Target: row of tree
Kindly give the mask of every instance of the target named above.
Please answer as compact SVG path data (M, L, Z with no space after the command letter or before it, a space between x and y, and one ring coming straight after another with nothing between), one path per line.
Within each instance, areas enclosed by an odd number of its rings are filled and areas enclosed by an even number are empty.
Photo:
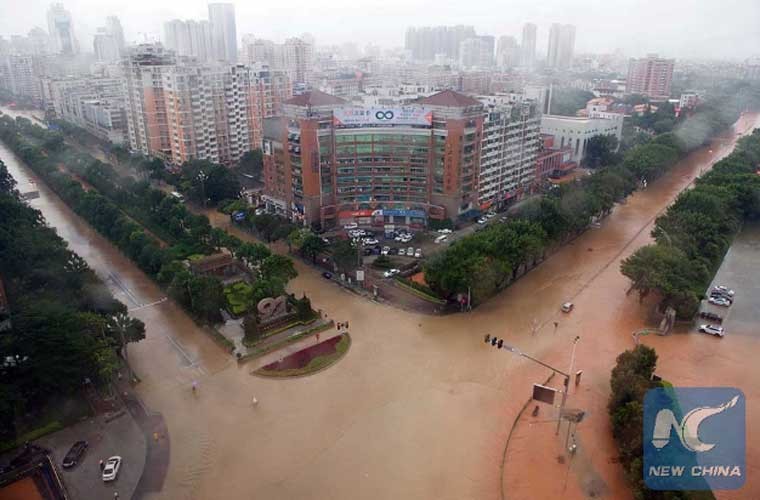
M0 442L15 438L19 421L41 410L51 398L69 395L81 389L87 379L94 384L108 383L119 364L117 357L126 342L136 342L144 337L144 326L139 320L126 316L127 308L115 299L82 258L68 249L66 243L46 223L39 211L20 201L15 185L4 164L0 160L0 276L3 280L10 308L11 328L0 335Z
M662 175L681 158L735 121L742 108L736 100L724 101L721 106L712 105L686 119L675 132L657 136L616 156L614 164L601 166L591 175L578 182L557 187L544 196L527 202L517 214L518 221L504 224L492 224L489 228L457 241L428 260L424 268L426 283L442 297L449 299L470 292L474 306L495 294L512 281L522 270L534 264L537 257L544 255L547 249L564 243L586 230L594 219L609 213L613 206L636 189L643 180L651 181ZM744 106L760 106L760 93L753 87L748 90ZM530 241L529 251L516 252L517 241Z
M35 170L64 201L110 240L148 274L168 289L169 294L189 310L197 318L211 323L221 320L220 311L226 304L221 282L213 277L196 276L188 271L181 261L194 254L207 254L226 248L249 265L258 278L256 285L257 298L281 293L290 279L296 275L292 260L272 254L266 246L255 243L246 243L220 229L211 227L207 217L193 214L181 203L144 181L137 181L129 176L120 176L111 165L101 162L66 145L58 133L43 129L23 118L0 117L0 139L10 146L31 168ZM162 238L163 242L147 232L143 225Z
M733 153L713 166L712 170L699 179L694 189L683 192L665 214L657 219L652 234L657 242L639 249L622 263L621 272L631 279L633 288L643 297L655 290L662 298L662 307L673 306L679 317L686 318L693 316L705 291L743 221L760 217L760 177L756 174L760 166L760 131L755 130L751 136L740 139Z

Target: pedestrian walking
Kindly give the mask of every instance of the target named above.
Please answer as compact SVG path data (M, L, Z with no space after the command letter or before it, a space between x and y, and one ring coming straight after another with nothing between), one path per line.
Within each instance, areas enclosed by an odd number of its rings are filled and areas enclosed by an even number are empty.
M316 341L319 342L320 338L320 334L318 333L316 333Z
M104 469L104 461L101 459L99 462L99 466L101 471L105 470Z

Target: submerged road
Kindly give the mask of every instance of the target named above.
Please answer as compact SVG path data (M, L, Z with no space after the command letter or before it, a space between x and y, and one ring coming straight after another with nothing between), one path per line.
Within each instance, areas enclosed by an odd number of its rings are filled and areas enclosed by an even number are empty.
M325 282L318 272L296 261L299 276L289 286L295 294L308 293L314 305L339 321L350 320L353 343L348 355L337 364L315 376L291 380L269 380L251 376L247 367L235 364L171 301L137 268L45 188L1 143L0 156L25 192L30 178L35 181L41 197L31 202L88 263L147 326L146 340L130 347L130 359L143 381L137 389L146 407L163 413L171 439L171 461L163 492L149 498L385 499L389 498L498 499L502 488L500 466L507 434L534 383L546 379L545 369L482 345L482 334L498 334L527 352L564 367L571 339L580 334L577 368L585 370L583 388L570 398L594 408L579 432L588 449L590 465L604 482L607 498L627 498L621 469L608 461L615 456L603 408L607 399L609 370L620 351L631 346L630 332L645 325L648 304L640 305L634 294L626 298L627 281L618 273L619 261L648 241L652 221L693 178L732 149L736 136L732 133L687 157L665 176L615 209L599 229L590 230L489 302L469 314L440 317L423 316L366 301ZM693 366L692 353L716 346L703 343L713 338L691 335L658 339L670 344L656 347L669 380L679 383L679 366ZM516 455L515 468L521 471L526 490L504 478L515 498L540 498L541 485L554 480ZM722 355L760 351L758 343L748 336L745 343L723 338ZM572 476L566 498L583 498L583 476ZM568 299L577 304L571 315L560 314L559 305ZM759 117L747 114L739 124L742 130L756 125ZM758 470L760 448L748 451L748 462ZM749 479L746 488L760 498L760 479ZM229 219L215 214L211 223L226 228ZM757 387L744 392L760 403ZM190 389L192 379L200 382L198 397ZM543 325L535 335L530 334L533 322ZM255 395L260 405L252 407L249 400Z

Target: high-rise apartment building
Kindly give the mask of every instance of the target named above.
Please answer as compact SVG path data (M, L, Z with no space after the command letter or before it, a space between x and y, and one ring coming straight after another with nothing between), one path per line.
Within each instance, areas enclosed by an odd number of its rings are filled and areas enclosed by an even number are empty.
M547 56L547 66L556 69L565 69L571 66L573 58L575 39L575 26L571 25L562 25L555 23L550 27L549 42Z
M119 40L114 34L110 33L106 27L97 28L97 31L93 39L93 47L96 58L99 62L114 62L118 61L121 55L121 51L119 45Z
M639 94L647 96L654 100L667 100L670 96L673 71L675 61L671 59L660 58L655 54L650 54L643 58L630 60L626 85L626 94Z
M106 18L106 31L113 37L119 52L120 56L125 54L126 44L125 38L122 26L118 17L114 16L110 16Z
M434 61L436 54L444 54L447 59L459 60L459 51L461 42L467 39L476 37L476 32L472 26L456 25L458 26L414 27L407 28L405 42L405 48L410 51L413 59L423 61Z
M212 40L211 27L208 21L198 21L190 20L184 21L176 19L164 23L164 44L167 49L172 50L180 57L185 57L194 58L198 61L203 62L210 61L214 58L212 46Z
M125 105L128 130L128 137L131 150L146 155L158 156L166 160L171 160L172 153L164 92L164 75L173 70L176 60L174 53L165 51L160 44L143 44L129 49L127 57L122 61L125 95Z
M41 89L38 77L37 65L34 56L21 54L11 54L0 58L0 63L4 68L3 86L14 95L27 97L36 102L41 102L42 98Z
M264 121L264 150L265 202L269 208L298 221L329 227L356 221L386 228L423 227L429 218L437 219L466 217L477 209L481 141L483 128L483 106L479 101L453 91L444 91L403 106L383 107L358 107L323 92L313 91L292 98L284 103L282 116Z
M78 44L74 34L72 18L70 12L65 9L63 3L55 3L50 6L47 13L48 31L51 41L53 52L58 54L71 55L77 54L79 50Z
M514 67L521 63L521 53L520 48L515 37L509 36L501 36L498 41L496 52L496 66L502 69L506 69Z
M480 99L488 107L483 127L483 136L480 168L479 173L479 203L482 210L512 202L526 192L535 181L536 163L540 146L540 129L541 123L540 104L536 101L514 96L499 96Z
M472 68L489 68L493 66L494 58L494 36L478 36L464 40L460 43L459 54L459 66L467 69Z
M213 3L208 5L209 19L210 26L214 60L233 63L237 62L237 36L234 4L228 3Z
M249 111L249 122L252 149L261 148L263 139L263 120L279 115L282 111L282 103L293 97L293 88L287 73L283 71L271 70L265 67L251 69L248 111Z
M281 58L281 63L278 59L276 50L275 53L274 68L285 70L293 83L309 83L313 69L314 54L313 50L313 46L299 38L291 38L286 40L282 47Z
M522 33L521 56L521 65L528 67L533 67L535 63L536 49L537 28L535 24L531 23L527 23L523 26Z

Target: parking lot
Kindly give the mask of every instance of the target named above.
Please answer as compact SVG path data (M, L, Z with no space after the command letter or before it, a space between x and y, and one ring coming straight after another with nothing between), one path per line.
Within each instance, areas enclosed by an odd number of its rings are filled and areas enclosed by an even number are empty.
M735 239L715 277L710 289L719 285L724 285L734 290L735 294L733 304L729 307L716 306L703 301L701 310L713 312L724 318L722 324L724 328L726 337L733 335L760 335L758 327L760 323L760 304L757 299L760 295L760 273L747 271L760 269L760 223L755 222L745 225L742 231ZM714 322L701 318L696 321L695 330L701 324Z
M143 471L146 454L146 445L144 435L130 415L126 413L107 423L102 416L91 418L39 439L36 443L51 450L51 456L70 495L73 500L106 499L114 498L114 493L119 492L119 498L130 499ZM82 457L80 463L69 469L63 469L61 465L64 457L73 444L81 439L89 442L89 447ZM99 460L105 460L114 455L122 456L122 463L115 481L107 482L102 481Z

